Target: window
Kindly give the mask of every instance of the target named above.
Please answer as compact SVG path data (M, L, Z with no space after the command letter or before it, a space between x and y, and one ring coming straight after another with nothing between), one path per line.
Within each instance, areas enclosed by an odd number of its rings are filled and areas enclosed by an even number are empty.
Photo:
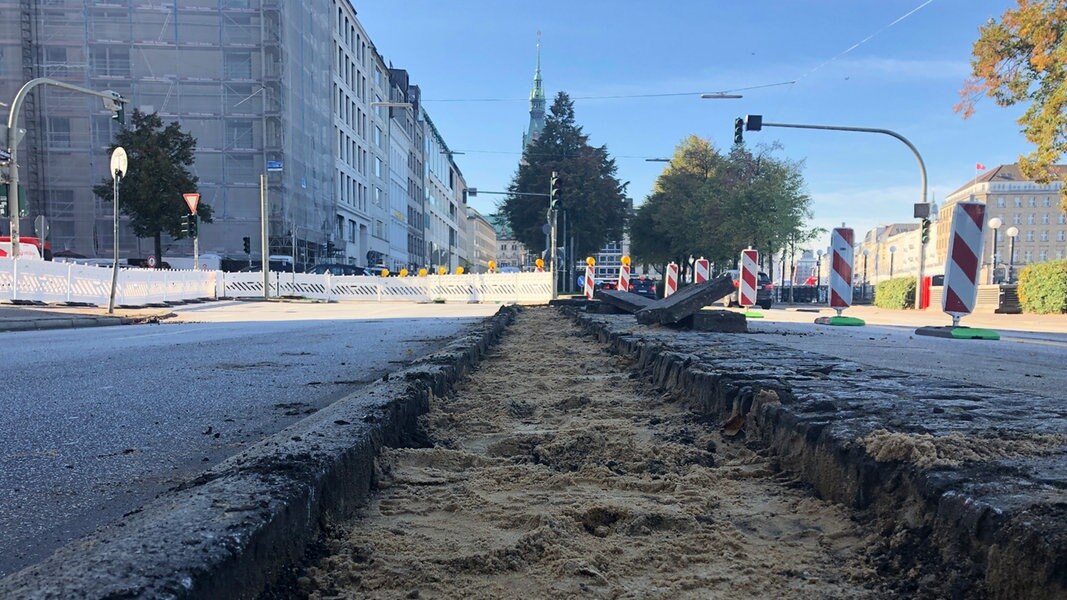
M1065 232L1061 230L1057 234L1057 241L1061 242L1066 241L1067 241L1067 232Z
M1031 225L1035 224L1035 215L1033 214L1029 214L1027 220L1027 224Z
M1058 217L1058 224L1062 225L1067 224L1067 214L1061 212Z
M1015 197L1014 200L1014 205L1017 209L1022 207L1022 201L1020 197Z
M1028 230L1030 231L1027 231L1026 239L1029 243L1030 242L1034 241L1034 231L1032 230Z
M1021 224L1021 216L1017 213L1013 215L1013 224L1017 225Z
M1048 260L1048 252L1044 250L1042 250L1039 255L1039 259L1040 261L1044 261Z
M376 156L374 160L374 174L379 177L382 177L382 162L380 158Z
M71 128L70 119L66 117L48 117L47 124L48 122L48 145L52 147L69 148L71 145Z
M1034 208L1037 206L1036 201L1036 197L1032 196L1029 200L1029 204L1028 204L1030 208Z
M1052 206L1051 205L1051 198L1047 196L1046 196L1043 201L1043 206L1047 208Z
M92 56L92 67L99 76L106 77L128 77L130 74L130 56L128 47L98 46L93 49Z
M1044 213L1042 217L1042 224L1046 224L1045 225L1049 224L1050 220L1049 215L1048 213Z
M1006 203L1004 197L999 197L997 198L997 202L996 204L998 208L1005 208Z
M251 53L247 52L225 52L224 57L224 77L230 79L250 79L252 76L252 62Z
M226 137L224 142L227 149L241 148L242 149L249 149L254 147L253 136L253 126L251 121L239 120L226 120Z
M1033 256L1033 252L1029 250L1027 250L1024 254L1024 263L1028 263L1032 262Z
M1044 229L1041 233L1040 237L1040 241L1045 242L1049 241L1048 240L1048 231Z
M374 203L376 206L383 207L383 190L375 186L374 189Z
M373 140L375 144L379 147L383 147L383 133L381 128L375 125L375 128Z

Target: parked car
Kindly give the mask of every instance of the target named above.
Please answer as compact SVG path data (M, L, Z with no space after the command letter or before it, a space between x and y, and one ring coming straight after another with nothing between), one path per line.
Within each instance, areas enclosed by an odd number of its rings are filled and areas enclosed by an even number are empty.
M773 303L773 285L769 275L760 271L757 275L756 296L756 304L765 310L770 309ZM723 306L738 306L738 295L735 293L728 296L722 300ZM732 277L734 289L738 289L740 285L738 271L736 270L730 270L726 272Z
M610 290L616 290L618 285L617 281L611 280L599 280L596 284L597 289Z
M307 273L314 274L324 274L328 272L334 276L361 276L370 274L366 268L357 266L340 263L320 263L311 268Z
M656 281L654 280L643 277L639 277L630 279L630 292L639 295L644 296L653 300L657 299L656 288Z

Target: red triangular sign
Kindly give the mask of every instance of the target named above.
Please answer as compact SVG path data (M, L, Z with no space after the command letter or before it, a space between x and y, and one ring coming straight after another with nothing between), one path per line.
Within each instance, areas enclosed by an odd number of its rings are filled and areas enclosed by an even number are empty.
M195 214L197 210L197 206L199 201L200 195L199 193L187 193L182 195L190 210L191 214Z

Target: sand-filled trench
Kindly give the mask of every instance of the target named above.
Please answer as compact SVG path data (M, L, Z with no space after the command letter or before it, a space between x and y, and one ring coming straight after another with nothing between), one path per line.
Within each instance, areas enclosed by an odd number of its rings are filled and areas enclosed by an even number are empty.
M524 310L489 357L453 397L435 401L424 423L432 448L387 449L379 460L380 488L362 515L325 543L328 555L309 566L297 586L312 598L876 598L882 587L861 558L865 534L844 509L815 498L767 458L717 433L717 424L703 422L680 403L657 394L630 376L628 365L579 331L553 309Z

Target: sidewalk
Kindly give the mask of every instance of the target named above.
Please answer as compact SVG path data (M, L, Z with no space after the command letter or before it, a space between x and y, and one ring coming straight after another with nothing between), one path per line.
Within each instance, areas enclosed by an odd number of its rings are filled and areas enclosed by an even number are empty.
M961 319L961 325L978 328L987 328L997 330L1054 333L1067 333L1067 315L1009 314L977 313ZM938 308L931 308L919 311L911 310L896 310L879 308L872 305L860 305L851 307L845 311L846 315L861 318L869 324L915 326L934 326L951 325L952 319ZM798 304L776 303L772 309L781 309L808 316L813 319L817 316L834 315L835 311L823 304Z
M0 304L0 332L13 331L28 331L132 324L150 322L157 322L174 316L173 312L166 308L116 308L114 314L109 316L105 307L39 306Z

